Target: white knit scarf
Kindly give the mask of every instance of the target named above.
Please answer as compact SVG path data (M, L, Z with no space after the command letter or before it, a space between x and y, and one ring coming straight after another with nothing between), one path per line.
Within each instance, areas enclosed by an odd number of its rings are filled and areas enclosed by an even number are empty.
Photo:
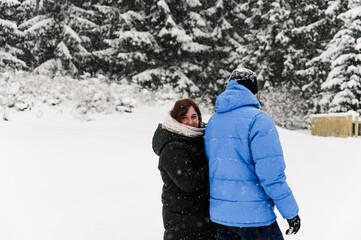
M163 128L174 133L193 138L203 136L205 131L205 128L202 127L198 128L186 125L179 122L173 118L169 115L167 115L162 126Z

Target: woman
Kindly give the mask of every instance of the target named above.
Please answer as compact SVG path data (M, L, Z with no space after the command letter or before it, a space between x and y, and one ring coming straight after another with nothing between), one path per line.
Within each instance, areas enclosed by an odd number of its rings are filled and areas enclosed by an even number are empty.
M217 238L217 232L215 224L209 221L209 190L208 167L204 151L204 142L203 138L205 126L202 122L201 113L196 103L190 99L185 99L177 101L164 123L159 125L154 134L153 139L153 150L159 157L159 163L158 167L164 184L162 193L164 233L164 240L212 240Z

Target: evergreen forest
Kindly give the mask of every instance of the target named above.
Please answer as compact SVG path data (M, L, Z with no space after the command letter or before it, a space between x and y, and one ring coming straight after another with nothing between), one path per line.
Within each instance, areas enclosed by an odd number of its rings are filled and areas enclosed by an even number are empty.
M150 91L158 91L166 86L198 100L213 103L217 95L223 91L231 73L237 67L247 67L257 74L262 106L274 119L277 124L289 128L306 128L311 114L355 111L361 114L361 0L73 0L0 0L0 72L9 70L69 75L75 79L86 74L90 76L103 75L110 83L134 83Z

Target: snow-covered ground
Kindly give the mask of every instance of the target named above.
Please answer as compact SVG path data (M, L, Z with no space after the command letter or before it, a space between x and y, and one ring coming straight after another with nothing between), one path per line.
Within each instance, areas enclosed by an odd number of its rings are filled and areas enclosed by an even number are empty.
M161 122L170 106L139 108L134 112L88 122L63 121L49 118L45 121L31 121L21 118L8 122L0 122L0 240L128 240L134 239L161 240L163 232L160 197L162 184L157 167L157 158L151 147L151 139L158 122ZM278 129L286 158L288 181L300 206L301 230L297 235L285 236L285 240L318 240L322 239L333 240L339 239L356 240L361 239L361 221L361 139L324 138L312 136L307 133ZM287 228L287 222L279 216L278 221L283 233Z

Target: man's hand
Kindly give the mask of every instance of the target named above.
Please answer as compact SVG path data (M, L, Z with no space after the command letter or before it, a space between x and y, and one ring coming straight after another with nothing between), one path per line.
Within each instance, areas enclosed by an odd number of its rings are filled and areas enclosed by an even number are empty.
M300 227L300 223L301 221L299 216L297 214L297 216L291 219L289 219L287 220L289 224L289 229L286 230L286 235L296 234L299 231Z

